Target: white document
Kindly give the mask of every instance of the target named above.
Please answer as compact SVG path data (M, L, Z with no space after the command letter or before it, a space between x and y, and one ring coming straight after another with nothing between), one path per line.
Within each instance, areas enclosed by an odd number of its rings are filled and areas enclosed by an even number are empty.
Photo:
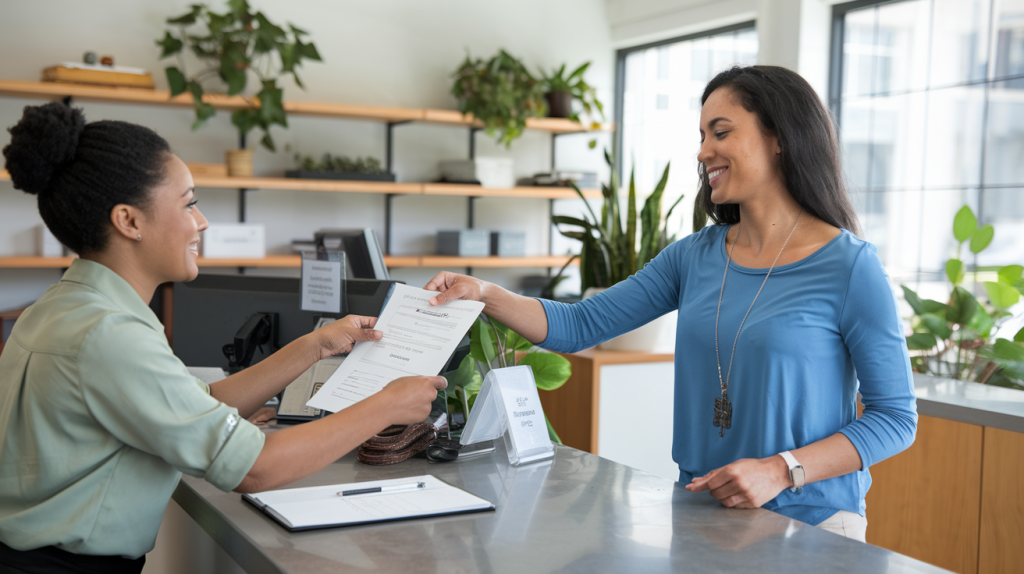
M346 360L306 405L312 407L337 412L381 390L394 379L412 375L436 376L485 306L482 302L468 301L450 301L438 306L431 306L428 301L438 293L395 283L394 289L374 328L384 333L379 341L358 341Z
M333 526L353 525L410 518L442 515L495 509L493 504L470 493L450 485L430 475L405 478L271 491L243 495L243 499L255 505L290 530L301 530ZM338 496L340 491L417 483L424 482L425 488L347 496Z

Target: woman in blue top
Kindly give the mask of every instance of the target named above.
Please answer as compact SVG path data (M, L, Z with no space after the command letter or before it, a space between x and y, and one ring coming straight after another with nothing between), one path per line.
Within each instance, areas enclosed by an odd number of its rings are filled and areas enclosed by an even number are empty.
M779 67L756 66L723 71L708 84L702 98L699 164L701 187L697 200L715 224L672 244L634 276L574 306L522 297L477 279L442 271L425 288L440 291L432 302L469 298L486 302L485 311L530 340L556 352L576 352L636 328L678 308L673 457L680 467L680 479L691 492L708 491L727 507L763 508L855 538L865 539L865 495L871 483L868 467L907 448L914 439L917 418L910 366L895 299L874 246L856 237L856 217L844 189L836 135L828 113L809 84L794 72ZM857 419L856 393L861 393L864 415Z

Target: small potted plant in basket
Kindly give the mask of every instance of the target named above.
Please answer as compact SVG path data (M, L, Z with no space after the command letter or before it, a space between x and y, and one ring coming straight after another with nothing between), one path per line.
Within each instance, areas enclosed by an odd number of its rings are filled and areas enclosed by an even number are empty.
M287 29L273 23L261 12L252 12L246 0L229 0L227 13L216 13L205 4L193 4L189 13L166 20L176 31L166 30L163 38L155 42L162 49L160 59L175 57L178 63L165 69L172 97L187 92L191 93L195 114L192 130L198 129L216 112L204 94L241 95L246 105L233 110L231 122L239 131L239 150L227 152L229 175L252 175L252 150L246 148L246 135L257 126L263 131L262 145L272 151L276 150L270 131L271 125L288 126L283 103L283 91L277 80L290 73L299 87L303 86L296 71L304 60L322 61L314 44L303 39L308 33L290 24ZM199 60L203 69L190 76L186 71L185 54L190 54ZM250 72L257 77L259 89L254 97L243 94L249 84ZM193 25L205 26L205 30L189 31Z

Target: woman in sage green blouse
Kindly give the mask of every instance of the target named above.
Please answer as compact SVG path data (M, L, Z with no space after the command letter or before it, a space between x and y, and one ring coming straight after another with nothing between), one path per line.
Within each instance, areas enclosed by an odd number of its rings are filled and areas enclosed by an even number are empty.
M160 136L141 126L109 120L86 124L82 112L59 103L27 108L3 153L15 187L38 196L39 214L58 240L81 256L16 323L0 358L0 572L139 572L154 541L168 500L182 472L203 477L224 491L256 492L279 487L325 467L386 426L424 420L443 377L408 377L396 380L378 394L329 417L266 436L246 419L318 359L349 350L355 341L380 339L373 318L350 316L300 338L254 366L210 386L191 376L169 347L161 325L147 305L159 284L196 278L199 234L209 224L197 208L191 173Z

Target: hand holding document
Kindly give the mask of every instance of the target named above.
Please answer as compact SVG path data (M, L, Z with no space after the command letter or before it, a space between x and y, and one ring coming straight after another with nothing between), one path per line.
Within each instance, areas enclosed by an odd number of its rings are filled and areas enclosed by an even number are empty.
M310 407L337 412L381 390L394 379L411 375L436 376L485 306L482 302L458 300L435 306L430 306L429 301L437 293L400 284L396 285L374 327L383 333L381 340L357 342L348 357L320 389L306 404Z

